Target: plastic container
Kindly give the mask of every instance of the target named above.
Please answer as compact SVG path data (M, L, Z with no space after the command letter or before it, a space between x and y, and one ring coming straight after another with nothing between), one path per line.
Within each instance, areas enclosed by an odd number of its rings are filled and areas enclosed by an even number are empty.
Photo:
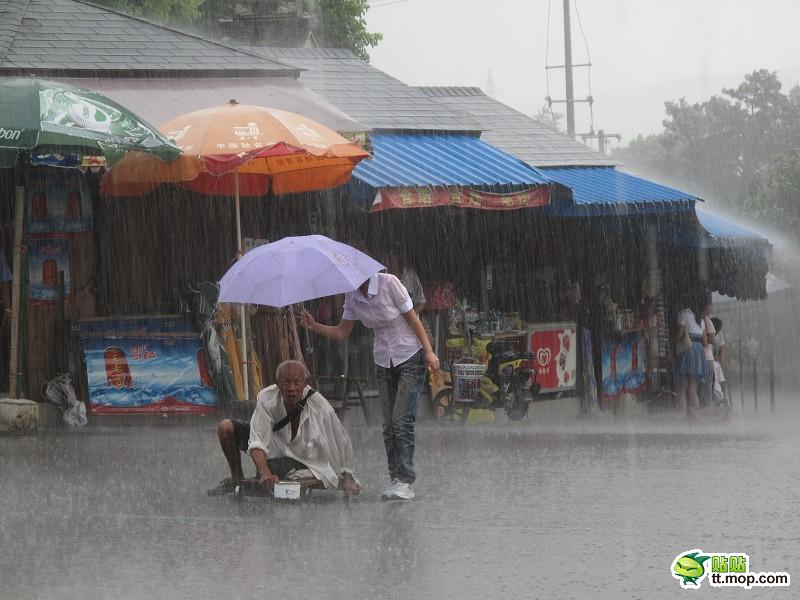
M296 500L300 498L301 490L301 486L300 482L294 481L279 481L273 484L273 497L277 499L292 500Z
M453 363L451 367L451 372L453 387L453 401L464 403L477 403L480 393L481 379L486 372L487 366L474 359L465 358Z

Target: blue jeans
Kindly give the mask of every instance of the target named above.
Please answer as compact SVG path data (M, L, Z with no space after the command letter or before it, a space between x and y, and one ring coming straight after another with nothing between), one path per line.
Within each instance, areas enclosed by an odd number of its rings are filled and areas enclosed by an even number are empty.
M405 362L390 368L376 366L376 377L383 408L383 435L386 451L390 478L413 484L416 477L414 462L415 438L415 420L418 402L423 388L427 371L423 351L420 350Z

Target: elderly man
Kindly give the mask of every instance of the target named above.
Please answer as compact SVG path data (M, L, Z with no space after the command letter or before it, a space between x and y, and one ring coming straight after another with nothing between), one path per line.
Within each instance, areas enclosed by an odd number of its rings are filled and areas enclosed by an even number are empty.
M305 366L297 361L285 361L276 368L276 383L264 389L258 394L256 407L249 424L245 421L226 419L218 425L219 441L230 468L231 476L207 491L209 495L229 494L243 478L241 451L249 453L257 469L259 482L266 487L288 476L291 471L307 469L329 489L341 489L347 494L358 494L361 488L352 473L353 454L350 439L331 406L325 398L307 385L309 374Z

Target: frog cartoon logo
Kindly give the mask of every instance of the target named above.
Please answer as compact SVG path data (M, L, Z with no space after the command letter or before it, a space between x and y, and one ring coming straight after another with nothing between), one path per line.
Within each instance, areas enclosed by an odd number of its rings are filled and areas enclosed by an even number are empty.
M702 580L706 573L703 563L712 557L709 555L702 555L702 550L696 549L688 553L679 554L672 563L671 570L672 576L680 581L681 587L685 589L696 589L700 587L700 580Z

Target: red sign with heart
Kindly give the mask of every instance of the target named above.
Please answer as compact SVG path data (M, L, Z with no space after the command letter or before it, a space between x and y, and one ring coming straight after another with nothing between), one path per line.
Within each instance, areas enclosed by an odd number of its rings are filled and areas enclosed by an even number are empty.
M559 391L573 389L576 384L576 359L577 355L576 328L574 324L554 324L551 328L545 325L539 326L528 334L528 349L536 356L536 380L540 385L542 391Z

